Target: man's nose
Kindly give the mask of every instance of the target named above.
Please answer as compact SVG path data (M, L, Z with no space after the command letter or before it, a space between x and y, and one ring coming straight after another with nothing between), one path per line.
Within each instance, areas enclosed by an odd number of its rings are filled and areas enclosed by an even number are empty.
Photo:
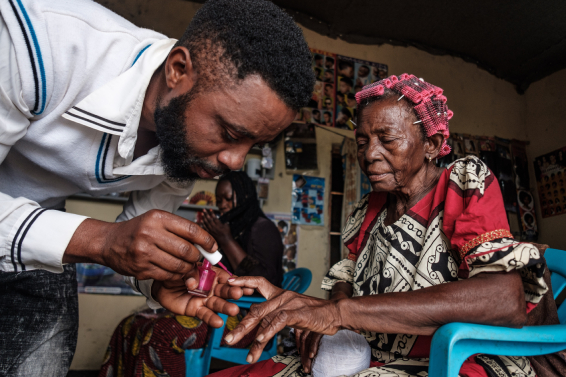
M232 171L241 169L244 164L245 158L250 148L244 147L239 147L233 149L220 152L218 156L218 161L227 167Z

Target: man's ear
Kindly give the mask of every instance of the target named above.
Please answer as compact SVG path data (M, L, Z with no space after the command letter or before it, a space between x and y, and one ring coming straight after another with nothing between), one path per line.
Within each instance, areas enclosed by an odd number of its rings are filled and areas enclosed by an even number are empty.
M436 134L431 136L427 138L427 143L425 143L425 152L426 156L431 158L432 159L436 159L438 156L440 152L442 145L444 141L444 137L442 134L438 133Z
M177 46L170 51L164 66L166 84L168 88L180 94L186 93L193 87L196 82L197 76L196 69L195 71L189 50L183 46Z

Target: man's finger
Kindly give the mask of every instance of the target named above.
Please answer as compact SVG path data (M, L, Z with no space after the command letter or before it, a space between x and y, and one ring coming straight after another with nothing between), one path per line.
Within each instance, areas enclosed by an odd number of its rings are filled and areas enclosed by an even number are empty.
M217 313L222 313L231 316L235 316L239 313L240 309L236 304L228 302L221 298L213 296L207 298L204 303L206 307Z
M195 223L178 216L172 215L172 218L164 224L165 229L194 244L200 245L207 251L211 252L216 251L218 247L213 237Z
M236 300L240 299L243 295L243 291L242 288L238 287L233 287L226 284L218 284L215 288L214 295L221 298L226 299L231 299Z
M175 275L182 276L188 275L191 271L195 269L194 264L182 259L172 255L166 251L162 249L155 247L151 261L151 263L162 269ZM173 279L170 278L166 280Z
M223 320L215 313L205 306L201 306L196 313L196 317L202 320L210 326L216 328L220 328L223 324ZM187 310L185 315L190 316L190 310Z

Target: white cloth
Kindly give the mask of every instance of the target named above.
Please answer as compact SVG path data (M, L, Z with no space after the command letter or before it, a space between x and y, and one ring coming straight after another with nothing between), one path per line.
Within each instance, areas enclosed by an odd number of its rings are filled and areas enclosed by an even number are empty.
M364 336L349 330L341 330L332 336L323 336L320 342L318 352L313 362L312 369L312 377L327 377L350 376L369 368L371 360L371 350Z
M137 27L98 4L85 0L4 0L0 5L0 271L16 271L42 269L57 273L63 272L62 257L72 236L85 217L54 210L63 209L66 198L79 192L98 196L113 192L133 192L117 221L129 220L154 208L174 212L193 189L166 181L159 159L160 147L153 148L144 156L132 161L145 92L152 75L163 61L176 41L153 31ZM130 284L149 297L152 281L138 281L127 279Z

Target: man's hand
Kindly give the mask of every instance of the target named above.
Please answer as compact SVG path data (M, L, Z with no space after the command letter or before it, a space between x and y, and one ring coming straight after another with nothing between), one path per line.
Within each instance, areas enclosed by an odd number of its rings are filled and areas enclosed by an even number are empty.
M167 212L157 210L153 210L127 221L118 223L109 223L91 219L87 219L78 227L67 248L63 259L63 263L92 262L104 265L125 276L133 276L140 280L151 279L162 281L185 281L187 276L194 269L194 263L199 260L200 254L193 244L199 244L207 251L214 252L217 248L215 240L205 231L193 222Z
M198 271L186 281L181 280L165 281L164 282L154 281L152 288L152 295L163 307L176 314L190 316L199 318L212 327L218 328L222 326L223 322L221 318L215 313L218 312L233 316L239 314L239 309L237 305L226 301L225 299L239 299L243 294L244 290L239 287L233 287L225 283L230 276L224 271L217 268L213 268L216 273L215 283L208 298L202 298L192 295L187 291L194 289L198 286Z

